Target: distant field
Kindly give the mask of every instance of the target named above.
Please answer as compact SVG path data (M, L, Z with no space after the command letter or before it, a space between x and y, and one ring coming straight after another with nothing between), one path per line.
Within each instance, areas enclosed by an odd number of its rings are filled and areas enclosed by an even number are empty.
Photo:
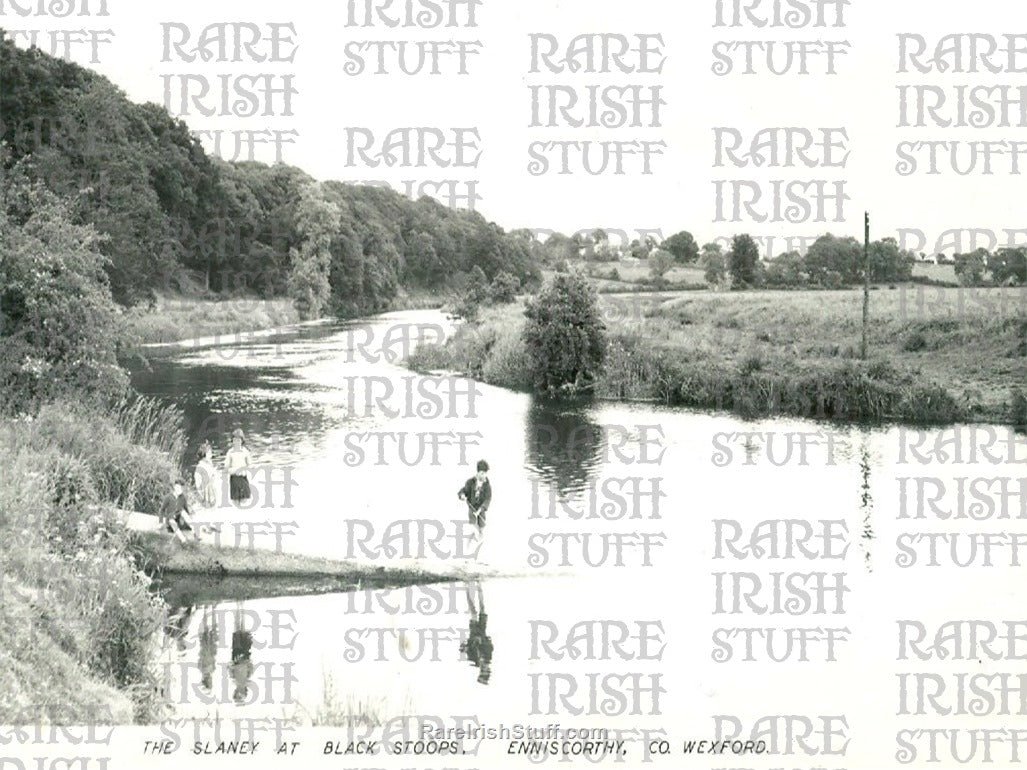
M922 263L918 262L914 264L913 273L914 277L924 277L947 282L958 283L958 278L956 274L954 265L950 264L937 265L930 263Z
M1027 287L972 289L909 285L890 290L883 288L871 291L869 349L871 357L881 358L945 388L984 414L1000 412L1013 386L1022 386L1027 372ZM818 366L828 360L858 357L862 332L862 292L857 290L833 291L680 292L641 312L641 321L622 304L615 316L623 320L625 331L635 331L670 350L680 349L683 355L720 361L758 356L769 366L784 370Z
M618 262L600 263L579 261L570 263L571 269L590 272L597 288L608 290L622 287L626 290L632 290L639 282L650 280L651 274L648 265L644 262L637 264L625 264ZM674 266L663 277L668 281L674 283L686 282L693 284L705 284L704 271L696 266ZM617 270L618 280L603 278L613 269ZM543 275L547 279L553 275L553 271L543 271Z

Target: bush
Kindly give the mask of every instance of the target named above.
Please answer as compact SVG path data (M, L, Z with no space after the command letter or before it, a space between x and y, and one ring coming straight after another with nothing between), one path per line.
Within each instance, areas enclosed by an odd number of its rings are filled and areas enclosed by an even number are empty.
M89 516L89 507L97 504L98 496L93 483L91 469L85 461L68 455L57 454L51 457L46 469L49 504L47 508L49 514L45 534L55 551L63 553L73 553L79 549L82 525Z
M411 369L420 373L450 369L453 365L452 355L444 344L432 343L422 343L417 346L406 359L405 365Z
M101 236L92 225L79 225L70 204L56 196L42 184L28 182L21 164L5 171L5 184L0 187L0 314L0 412L35 414L42 405L62 397L92 398L100 403L127 390L128 374L118 366L117 351L127 340L122 317L112 298L104 271L107 260L101 250Z
M1011 413L1010 420L1013 426L1018 430L1022 432L1027 432L1027 396L1021 388L1013 388L1011 395Z
M744 357L740 366L740 372L743 377L761 371L764 367L764 362L761 356L757 353Z
M523 334L529 358L530 379L536 392L552 395L576 393L591 390L601 370L606 344L604 323L599 312L597 296L592 286L581 275L556 275L539 295L528 302L525 312L527 319Z
M902 347L905 352L916 352L925 349L928 344L927 339L921 331L915 330L907 335L904 340Z
M489 297L491 301L497 304L504 304L513 302L520 287L520 280L504 270L496 275L489 289Z

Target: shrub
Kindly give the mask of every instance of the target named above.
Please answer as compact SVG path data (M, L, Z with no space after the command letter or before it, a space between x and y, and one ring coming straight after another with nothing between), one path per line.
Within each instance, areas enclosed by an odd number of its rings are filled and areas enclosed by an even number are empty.
M504 304L513 302L520 287L520 280L506 271L501 271L494 278L489 288L489 297L493 303Z
M405 363L410 369L422 373L433 371L450 369L453 365L452 356L444 344L432 343L421 343L413 350L407 358Z
M741 362L740 371L743 377L761 371L764 367L764 361L760 355L757 353L746 356Z
M904 340L902 347L905 352L916 352L925 349L928 344L927 339L921 331L915 330L907 335Z
M1023 432L1027 432L1027 396L1021 388L1013 388L1011 395L1011 411L1010 422L1016 429Z
M0 187L0 314L0 412L34 414L44 404L69 395L101 401L124 392L128 385L128 374L118 366L117 351L127 341L123 320L112 298L104 268L108 261L101 250L101 235L93 226L75 224L78 219L70 203L57 197L41 183L29 182L21 164L5 171L5 184Z
M53 549L59 552L73 553L79 549L82 525L89 515L89 507L95 505L98 499L89 464L78 458L56 453L49 461L46 470L49 503L46 530L45 534Z
M532 383L537 392L551 394L587 391L591 389L601 369L605 348L605 325L599 312L597 296L592 286L581 275L556 275L539 295L528 302L525 312L527 319L523 334L529 357L529 370Z

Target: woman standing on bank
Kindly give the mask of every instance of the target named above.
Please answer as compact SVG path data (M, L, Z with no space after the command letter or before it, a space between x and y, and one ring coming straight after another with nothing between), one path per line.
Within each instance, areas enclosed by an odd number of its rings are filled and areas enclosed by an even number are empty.
M229 475L229 485L230 499L238 506L241 502L250 499L249 468L252 463L252 458L244 443L244 435L242 429L236 429L233 433L232 446L225 455L224 468Z

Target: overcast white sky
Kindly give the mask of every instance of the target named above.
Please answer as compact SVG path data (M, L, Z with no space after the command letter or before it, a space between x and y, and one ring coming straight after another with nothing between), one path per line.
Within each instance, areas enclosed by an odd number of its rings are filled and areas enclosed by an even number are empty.
M478 180L479 211L505 227L552 228L570 232L581 228L691 230L701 242L733 233L813 236L828 231L862 237L863 209L871 209L874 238L896 233L899 228L919 228L928 234L927 252L947 228L1027 228L1020 177L1009 173L1009 156L996 157L991 173L898 176L896 145L903 140L1027 140L1027 132L1018 126L975 129L899 128L898 84L1023 85L1022 73L898 74L897 32L918 32L933 45L942 34L970 31L998 35L1027 31L1027 24L1014 5L997 0L947 4L917 0L854 0L844 11L845 28L766 29L714 27L716 0L696 2L565 0L486 0L475 11L478 27L431 29L345 26L347 2L229 0L164 3L107 0L108 16L56 18L17 15L15 7L29 7L29 0L5 1L0 24L10 29L113 29L113 43L100 48L100 63L91 64L86 46L73 51L72 58L106 74L134 100L165 102L163 75L204 74L216 85L217 75L292 74L297 91L292 116L208 118L183 116L193 129L298 130L297 143L284 148L284 160L321 179ZM531 128L530 85L663 86L660 127L604 129ZM714 179L847 180L845 222L716 222ZM851 152L845 168L714 169L713 127L734 127L747 134L761 127L845 127ZM479 167L455 170L434 168L375 169L347 167L346 127L368 127L381 136L394 127L476 128L481 135ZM662 74L530 74L529 33L550 32L564 42L581 33L661 34L666 61ZM296 55L293 64L219 61L163 62L162 22L185 22L196 39L206 24L225 21L292 22L296 31ZM344 70L347 43L372 40L481 40L481 54L469 58L469 75L348 75ZM528 145L537 140L664 141L668 146L647 175L637 174L638 160L631 158L627 175L530 175ZM824 55L811 57L809 75L713 75L713 44L727 40L848 40L848 54L837 58L837 76L823 75ZM445 72L454 72L457 60L451 55L441 62ZM763 0L757 10L772 10L775 2Z

